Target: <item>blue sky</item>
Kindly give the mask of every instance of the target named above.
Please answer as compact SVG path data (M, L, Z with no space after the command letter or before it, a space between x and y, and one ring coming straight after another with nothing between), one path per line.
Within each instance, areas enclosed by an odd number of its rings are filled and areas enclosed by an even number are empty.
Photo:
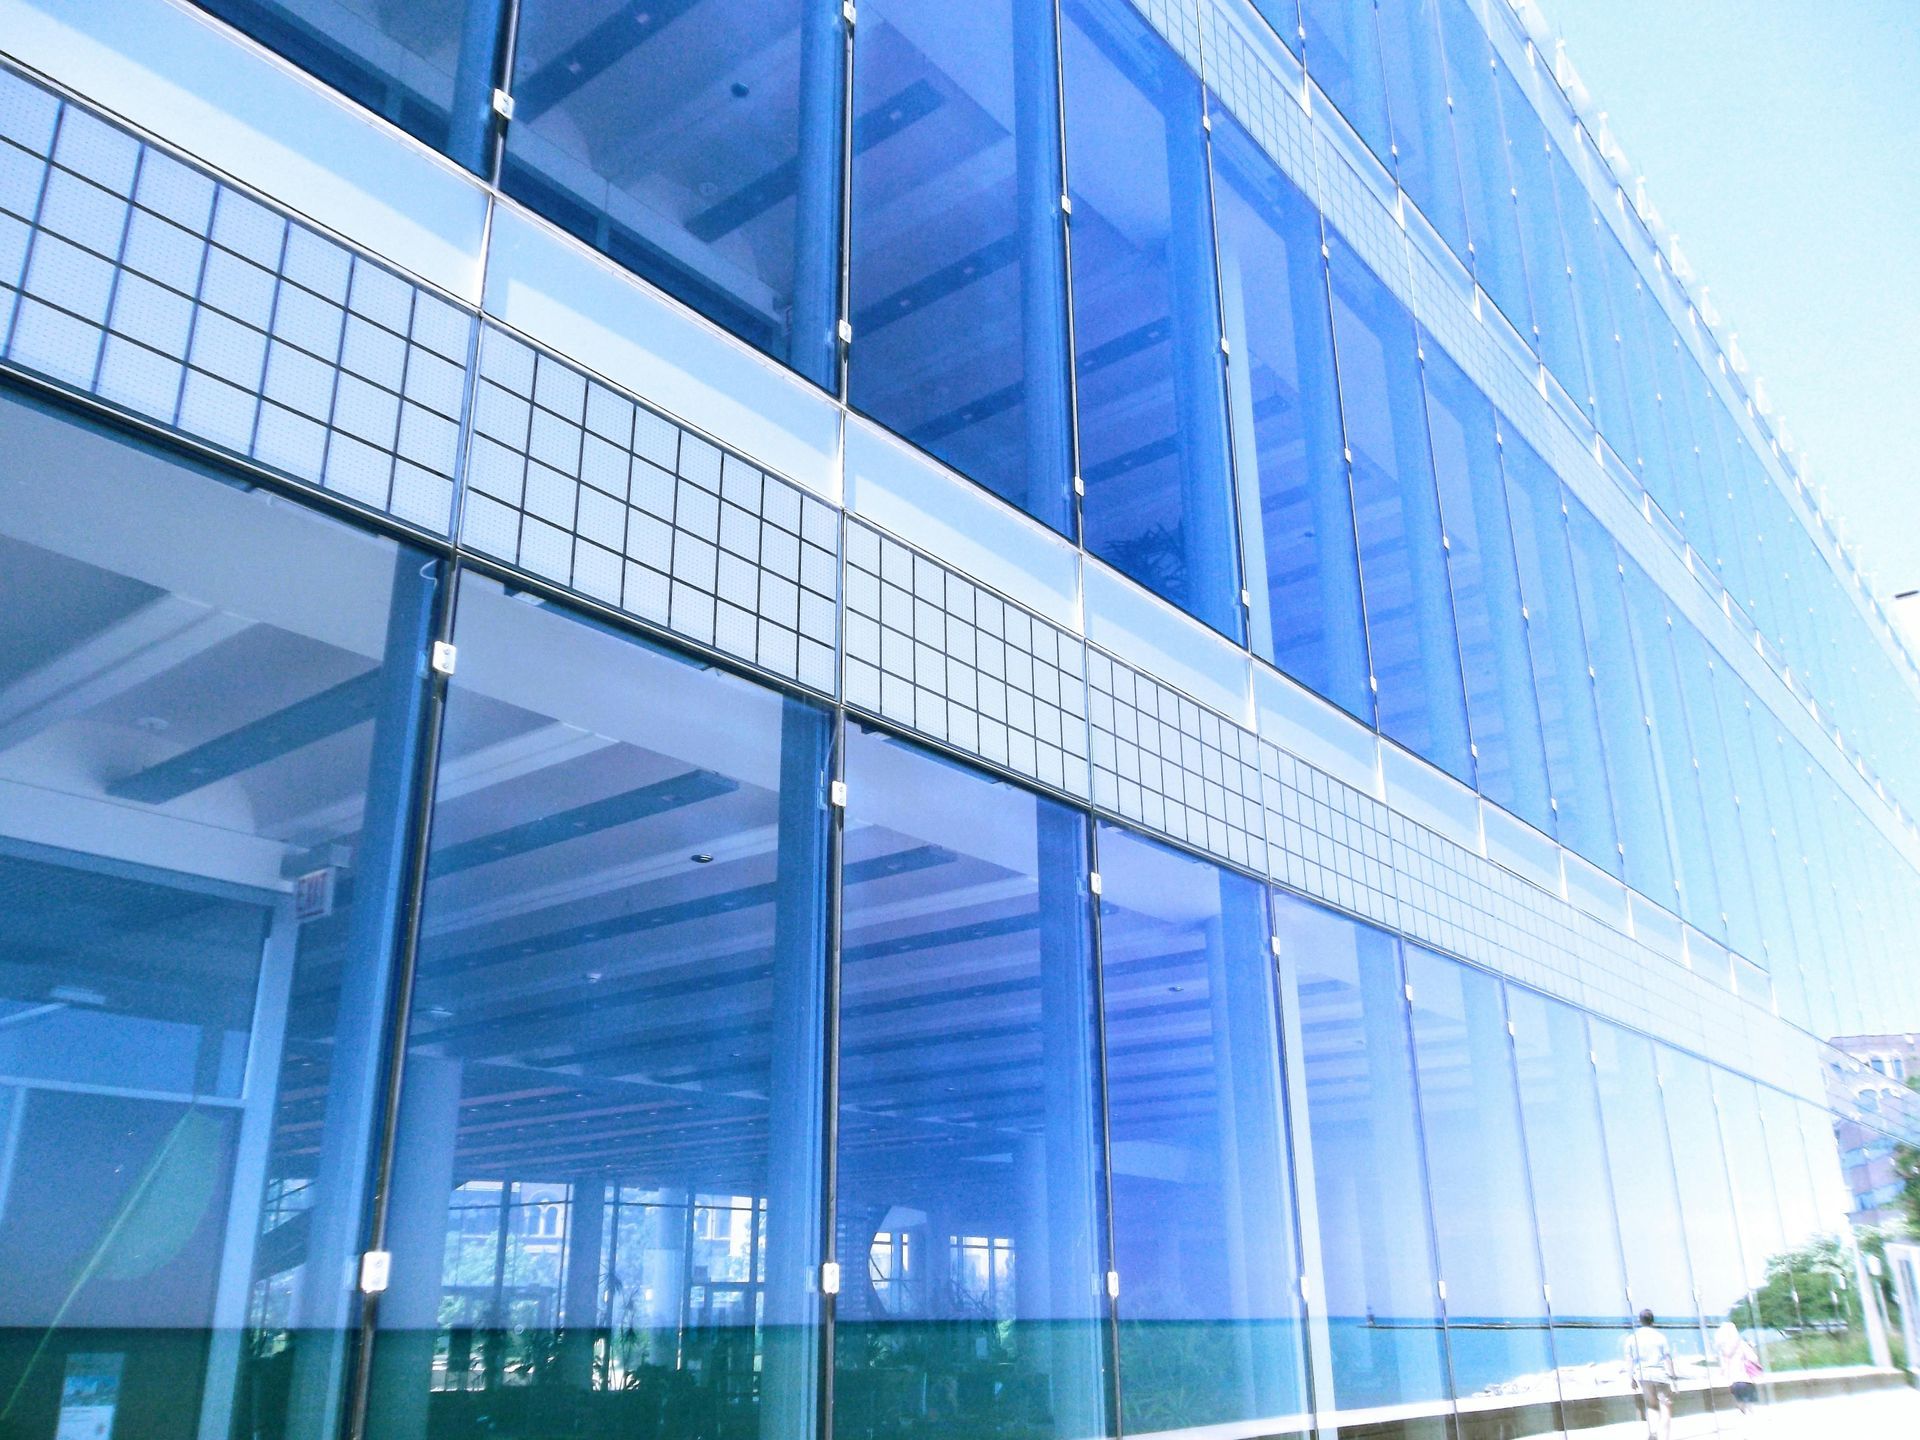
M1727 324L1808 462L1808 471L1883 595L1920 585L1920 161L1920 0L1537 0L1572 61Z

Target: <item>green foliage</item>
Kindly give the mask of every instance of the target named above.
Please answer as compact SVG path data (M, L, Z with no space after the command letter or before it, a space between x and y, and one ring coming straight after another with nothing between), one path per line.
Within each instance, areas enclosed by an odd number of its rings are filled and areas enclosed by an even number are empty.
M1852 1252L1836 1237L1820 1237L1804 1245L1772 1257L1767 1264L1765 1281L1753 1296L1738 1302L1731 1316L1741 1328L1756 1327L1791 1336L1802 1332L1842 1330L1852 1322L1857 1306L1852 1293L1854 1266Z

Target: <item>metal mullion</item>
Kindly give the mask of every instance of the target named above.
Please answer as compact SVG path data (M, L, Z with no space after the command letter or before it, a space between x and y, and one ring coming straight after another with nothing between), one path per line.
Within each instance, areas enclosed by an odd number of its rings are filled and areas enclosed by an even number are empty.
M822 1106L821 1205L819 1239L822 1263L839 1263L836 1240L838 1219L840 1071L839 1056L841 985L844 837L846 806L833 804L832 798L845 783L847 711L837 703L831 711L832 737L828 774L823 778L828 808L827 890L823 1003L821 1102ZM833 1435L837 1296L823 1293L820 1298L817 1367L816 1427L819 1440Z
M428 686L420 762L413 778L413 806L407 822L409 854L403 906L400 950L387 1006L388 1048L381 1085L380 1112L374 1148L375 1169L365 1233L365 1250L386 1250L401 1103L415 980L420 946L437 778L442 746L449 677L430 666L424 653L415 659L423 668L422 682ZM345 1440L362 1440L366 1432L380 1296L364 1295L345 1405ZM463 566L458 555L444 565L429 651L439 642L452 642Z
M1089 953L1085 962L1092 966L1097 1108L1101 1150L1098 1162L1102 1207L1103 1273L1093 1278L1105 1303L1108 1378L1107 1399L1111 1408L1106 1433L1116 1436L1123 1432L1122 1413L1123 1396L1120 1357L1120 1298L1106 1277L1117 1274L1114 1222L1111 1121L1108 1091L1108 1043L1104 986L1103 897L1087 883ZM1099 816L1082 811L1088 877L1099 875Z

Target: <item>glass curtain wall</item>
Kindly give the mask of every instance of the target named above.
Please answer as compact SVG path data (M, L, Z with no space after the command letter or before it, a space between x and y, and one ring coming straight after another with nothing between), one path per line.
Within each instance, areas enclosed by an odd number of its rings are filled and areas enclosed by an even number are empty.
M1620 1237L1622 1216L1616 1211L1594 1062L1582 1011L1511 984L1507 989L1508 1014L1512 1025L1525 1147L1535 1203L1540 1248L1565 1425L1569 1432L1632 1422L1635 1410L1619 1371L1623 1340L1632 1325Z
M371 1407L386 1437L545 1436L565 1427L666 1436L806 1434L816 1406L826 899L829 718L822 712L469 574L460 585L455 633L461 660L447 697L422 924L402 1073L386 1245L394 1257L391 1286L381 1302Z
M491 158L496 53L508 0L467 0L427 5L393 5L374 0L195 0L200 5L348 97L475 172L486 175Z
M339 1424L358 1312L346 1281L361 1245L404 890L411 783L424 733L423 659L441 578L437 561L8 395L0 397L9 461L0 470L0 937L0 1433L50 1437L78 1421L75 1396L90 1397L90 1423L156 1440L245 1433L332 1440Z
M1115 1267L1123 1279L1117 1306L1122 1431L1134 1435L1219 1426L1277 1436L1309 1429L1290 1172L1280 1078L1279 1024L1264 886L1102 822L1099 828L1100 930Z
M1425 338L1423 372L1427 417L1471 737L1475 780L1482 794L1549 835L1554 829L1547 763L1509 512L1502 480L1496 416L1490 402L1431 338Z
M1382 732L1469 785L1473 778L1459 651L1425 419L1413 318L1340 236L1329 231L1331 292L1339 379L1379 726Z
M1307 1134L1310 1138L1334 1395L1318 1399L1321 1420L1345 1432L1439 1439L1450 1434L1452 1404L1420 1134L1403 980L1394 937L1282 895L1275 898L1285 1000L1296 1008L1302 1037Z
M1211 104L1216 222L1236 478L1251 608L1251 641L1255 651L1365 723L1373 723L1366 618L1362 604L1318 212L1225 108Z
M1067 1440L1109 1433L1103 1289L1105 1220L1087 822L1083 814L876 732L848 731L839 1008L836 1254L844 1278L836 1309L833 1427L835 1437L1023 1435Z
M742 339L824 388L837 387L845 28L838 7L807 0L669 0L644 8L619 0L518 0L512 72L514 117L507 134L501 181L505 191ZM939 92L929 84L900 104L890 97L854 119L856 154L942 115Z
M1226 396L1216 291L1209 173L1200 81L1127 0L1064 0L1061 10L1068 185L1072 206L1071 268L1083 538L1089 551L1223 634L1244 640L1237 538L1229 482Z
M1405 954L1415 1064L1440 1280L1444 1286L1450 1371L1462 1435L1532 1436L1557 1434L1563 1427L1515 1070L1515 1056L1499 979L1408 944Z
M1064 535L1073 533L1064 252L1058 118L1059 88L1050 0L1001 0L959 7L933 0L874 0L862 9L854 45L853 108L858 116L896 117L861 134L852 165L849 402Z

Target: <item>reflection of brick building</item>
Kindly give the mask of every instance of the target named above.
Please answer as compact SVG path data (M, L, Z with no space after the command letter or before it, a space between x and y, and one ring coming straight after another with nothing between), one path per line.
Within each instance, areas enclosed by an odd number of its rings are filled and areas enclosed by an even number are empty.
M1830 1043L1840 1056L1830 1056L1829 1091L1846 1177L1854 1202L1852 1220L1857 1227L1877 1226L1899 1218L1898 1199L1904 1184L1893 1166L1893 1150L1900 1139L1920 1137L1920 1094L1910 1082L1920 1079L1920 1034L1909 1032L1838 1037Z

